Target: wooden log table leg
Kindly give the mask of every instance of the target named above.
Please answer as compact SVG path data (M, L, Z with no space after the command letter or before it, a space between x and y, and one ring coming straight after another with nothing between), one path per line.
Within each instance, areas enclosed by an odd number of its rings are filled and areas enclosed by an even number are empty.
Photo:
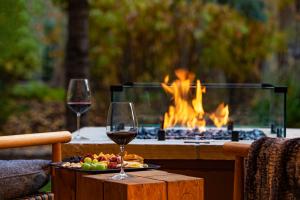
M198 178L175 174L153 170L154 171L136 172L129 173L133 177L123 180L112 180L111 178L112 174L88 175L80 177L77 181L77 192L76 199L79 200L91 199L92 200L96 199L101 200L177 200L204 200L204 182L202 178Z
M162 181L135 176L128 179L122 180L112 180L111 178L112 174L103 174L99 175L92 175L82 176L78 182L77 193L77 200L83 200L87 199L96 200L140 200L166 200L166 188L164 181Z

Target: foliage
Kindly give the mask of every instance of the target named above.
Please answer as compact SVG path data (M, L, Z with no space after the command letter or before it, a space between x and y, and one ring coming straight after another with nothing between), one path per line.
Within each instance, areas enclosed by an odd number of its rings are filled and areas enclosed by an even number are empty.
M226 75L228 82L256 82L260 80L261 71L261 67L268 55L276 50L283 36L278 32L275 31L275 24L270 21L266 23L250 20L247 18L243 17L237 12L226 6L219 6L215 4L208 4L202 9L203 21L203 31L201 41L203 49L201 55L202 64L208 68L217 68L222 70Z
M109 102L107 90L109 85L131 81L161 82L165 74L173 74L174 69L178 67L184 67L196 72L198 77L206 82L213 81L256 82L261 80L261 69L269 54L275 52L283 41L283 35L278 30L273 17L266 11L267 7L262 0L173 0L141 0L137 1L119 0L89 0L90 6L90 58L92 83L96 83L94 96L102 109L92 109L93 115L92 120L97 122L105 120L106 107L105 103ZM4 121L13 110L18 114L9 118L7 129L14 127L27 132L33 131L32 127L42 131L42 126L56 128L61 126L63 122L62 117L64 111L63 96L63 90L52 89L39 82L32 82L22 85L14 86L18 81L27 79L42 65L45 71L43 75L43 80L49 80L53 64L59 58L63 57L62 48L57 46L60 41L61 35L57 29L57 25L62 26L50 13L47 17L45 27L41 27L36 31L32 31L32 20L34 16L27 7L35 5L36 1L14 0L16 1L5 0L0 2L0 88L2 93L0 122ZM293 82L290 92L288 112L293 118L288 118L290 124L296 124L295 118L299 117L295 109L299 108L299 91ZM45 50L41 56L41 46L36 39L36 34L40 34L44 29ZM65 10L68 0L51 0ZM294 0L276 0L282 2L290 2ZM37 6L35 12L41 12L41 8ZM52 125L46 122L48 118Z
M19 0L13 1L7 0L3 0L0 4L0 80L0 88L1 92L0 107L1 111L0 124L4 123L12 112L14 107L14 103L11 98L11 90L18 81L27 79L31 77L33 72L37 70L40 64L40 47L36 39L36 35L31 26L31 16L26 0Z
M294 65L289 66L284 69L277 72L272 73L273 77L276 77L275 80L278 83L288 86L287 101L287 127L300 127L300 120L299 122L300 116L300 87L299 83L300 65L299 61L292 64Z
M90 30L91 50L91 59L93 62L92 74L100 78L105 85L118 82L137 81L157 81L162 77L162 73L167 73L169 68L173 67L178 59L176 32L175 25L175 16L172 18L170 9L175 5L169 1L130 1L122 0L120 1L110 0L104 1L91 1L90 22L90 27L94 28Z
M12 90L12 96L16 99L35 99L41 101L63 101L65 96L65 91L61 88L52 88L45 84L41 82L34 81L30 81L25 84L19 84L15 86Z
M259 80L260 66L270 52L274 52L277 43L280 39L280 35L275 30L275 25L270 21L265 22L252 20L244 16L229 6L209 3L204 4L199 1L187 1L183 0L175 1L164 0L160 1L143 1L111 0L97 1L90 1L91 5L90 16L90 38L91 50L90 55L92 62L92 75L104 85L108 85L112 83L132 81L160 81L164 74L172 72L176 67L186 67L198 72L202 72L214 69L222 69L230 81L235 77L237 82ZM258 15L259 10L254 6L251 10ZM245 4L239 3L236 7L244 8Z
M266 4L265 6L265 1L261 0L220 0L214 1L216 0L210 0L210 2L217 2L221 4L226 4L240 12L240 13L248 18L248 19L260 21L264 22L267 18L265 10Z
M175 68L184 67L194 72L205 82L227 82L260 82L261 68L270 54L275 52L283 40L283 36L277 29L272 17L268 17L264 5L260 0L250 1L224 1L220 4L212 3L204 3L198 0L183 0L171 1L167 0L153 1L101 0L90 0L90 54L92 82L97 82L99 89L98 99L105 103L109 101L107 92L102 91L112 84L130 82L160 82L167 73L172 75ZM246 5L252 5L246 10Z
M0 116L0 120L4 121L5 123L2 128L0 135L3 134L19 134L35 132L43 132L53 130L61 130L64 126L64 118L62 117L64 113L64 98L65 96L63 88L52 88L43 83L35 81L29 81L29 82L17 84L11 88L11 91L8 97L3 99L0 103L4 103L2 105L0 104L2 111Z
M33 71L39 67L40 61L39 46L35 37L34 33L31 29L30 24L30 15L27 7L26 6L26 1L22 0L11 1L9 0L2 0L0 8L0 25L1 29L0 36L0 83L3 89L16 81L20 79L24 79L30 77Z

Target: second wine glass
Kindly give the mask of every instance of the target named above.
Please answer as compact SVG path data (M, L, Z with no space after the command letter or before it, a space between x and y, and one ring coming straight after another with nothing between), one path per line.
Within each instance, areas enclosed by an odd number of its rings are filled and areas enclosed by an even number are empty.
M91 105L91 93L88 80L86 79L71 79L69 83L67 97L67 104L70 109L74 112L76 113L77 121L77 129L76 134L73 138L77 140L84 139L88 139L80 135L80 118L83 113L87 112Z
M119 180L124 179L128 177L124 170L123 164L123 160L125 145L126 145L134 139L137 135L137 120L133 104L130 102L112 102L110 105L107 118L107 136L113 141L120 146L121 166L120 173L112 177L112 179Z

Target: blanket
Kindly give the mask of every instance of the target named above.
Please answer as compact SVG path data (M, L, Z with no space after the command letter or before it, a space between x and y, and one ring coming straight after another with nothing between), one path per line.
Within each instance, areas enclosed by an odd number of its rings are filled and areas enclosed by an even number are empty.
M244 199L249 200L300 200L300 138L291 139L273 138L264 137L252 143L245 165L245 184Z

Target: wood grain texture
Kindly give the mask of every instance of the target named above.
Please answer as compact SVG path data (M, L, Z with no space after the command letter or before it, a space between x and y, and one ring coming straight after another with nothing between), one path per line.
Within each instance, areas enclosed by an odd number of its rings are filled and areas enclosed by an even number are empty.
M103 182L96 179L92 179L88 177L86 177L86 174L82 173L76 173L76 200L85 200L83 199L90 200L103 200Z
M61 143L65 143L70 141L71 139L71 133L67 131L62 131L58 132L51 132L43 133L27 134L19 135L1 136L0 139L0 149L3 149L21 147L34 146L50 144Z
M151 171L139 172L130 172L131 178L123 180L112 180L111 178L112 174L87 175L80 177L79 182L77 179L77 200L94 199L102 200L102 194L103 196L103 200L170 200L187 200L191 199L196 200L204 200L204 183L203 179L180 175L157 170L149 170ZM100 187L104 187L102 191Z
M233 200L243 200L244 184L244 158L242 157L237 156L235 160L234 178L234 187L233 196Z
M233 156L229 154L225 154L223 150L223 146L221 145L199 145L197 148L197 152L198 154L197 159L206 160L234 160L234 156Z
M223 145L176 145L154 144L141 145L139 144L127 144L126 147L126 151L130 153L136 153L145 158L146 159L156 159L171 160L175 159L188 160L192 159L215 160L234 160L234 156L223 153ZM119 147L115 144L77 144L70 143L62 145L62 152L63 158L68 157L75 155L82 155L88 153L98 153L102 152L109 153L119 153Z
M129 172L128 174L135 176L144 177L148 177L157 176L170 174L168 172L160 170L146 170L148 171L143 171Z
M140 199L147 200L166 200L166 186L165 182L141 177L132 177L132 178L119 181L107 180L104 183L104 200L142 200Z
M234 178L234 184L233 199L236 200L241 200L243 199L244 185L244 157L247 157L251 145L249 144L243 144L235 142L229 142L224 144L223 148L225 153L235 156Z
M237 142L228 142L223 145L223 147L224 153L235 156L244 157L246 157L248 154L250 147L251 144L245 144Z
M176 174L172 174L170 173L166 175L157 175L149 177L150 178L156 180L160 180L166 182L167 190L167 194L168 200L202 200L204 199L204 181L202 178L198 178L187 176Z
M115 174L100 174L98 175L87 175L82 177L78 184L78 188L82 191L86 191L91 198L88 199L111 200L141 200L139 199L148 200L166 200L166 188L165 182L142 177L135 176L128 179L122 180L112 180L111 177ZM87 195L83 195L79 191L77 200L83 200L87 199ZM103 187L102 191L99 187Z
M60 162L62 161L61 148L61 143L54 143L56 144L52 144L52 161L55 162Z
M55 200L76 200L76 172L71 170L62 169L56 168L54 168L55 172L53 173L55 174L52 178L52 192L53 192L55 196Z
M155 170L154 175L160 175L169 173L183 174L188 176L199 177L204 178L205 182L204 187L204 194L206 200L233 200L233 179L234 175L233 171L234 167L234 161L220 161L198 160L146 160L147 163L151 163L161 165L161 170ZM130 172L130 174L134 174L138 176L145 177L152 176L151 171L142 171L138 172ZM110 177L112 174L104 174L100 176L106 176ZM89 175L85 173L84 176L99 176L97 175ZM72 199L70 192L68 199ZM60 190L60 192L64 192L64 190ZM98 196L99 192L95 195ZM93 194L90 191L89 194ZM64 194L65 196L68 194Z
M233 193L234 161L228 160L224 161L210 160L146 160L145 163L150 163L157 164L161 166L160 170L166 171L170 173L173 173L202 178L205 180L204 189L204 194L205 200L233 200Z

